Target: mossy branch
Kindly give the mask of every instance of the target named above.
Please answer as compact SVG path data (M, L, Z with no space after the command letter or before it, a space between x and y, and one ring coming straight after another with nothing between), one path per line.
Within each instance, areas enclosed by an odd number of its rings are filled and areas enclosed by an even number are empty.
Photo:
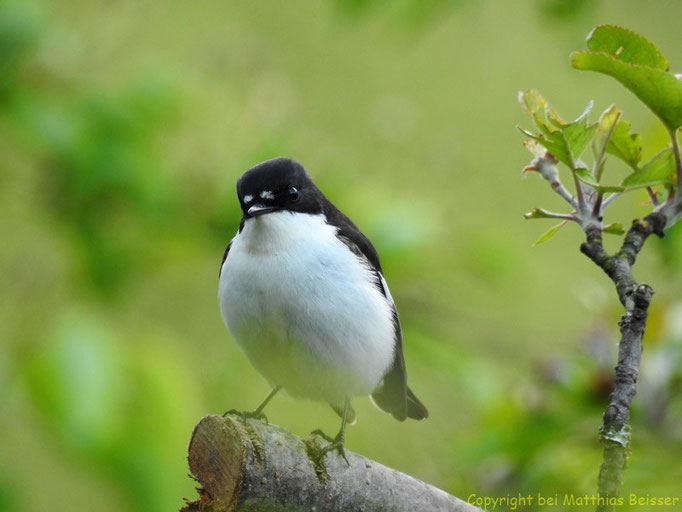
M200 484L198 500L188 503L180 512L275 511L305 510L330 511L430 511L481 512L477 508L430 485L347 450L348 463L334 452L326 454L322 463L316 461L325 441L315 435L304 440L277 426L256 420L207 415L194 428L189 445L188 462L193 476Z

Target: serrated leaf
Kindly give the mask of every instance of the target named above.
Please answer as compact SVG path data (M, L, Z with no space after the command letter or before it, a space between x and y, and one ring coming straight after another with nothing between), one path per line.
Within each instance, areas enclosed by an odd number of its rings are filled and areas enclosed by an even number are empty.
M622 115L622 111L614 105L610 105L601 115L598 122L598 132L595 137L595 142L602 143L605 141L608 134L612 129L614 124L619 120Z
M557 125L561 126L564 122L557 112L537 90L529 90L524 92L522 91L518 93L518 100L528 115L532 118L538 129L546 135L556 131Z
M625 232L621 223L615 222L617 223L612 223L607 225L603 227L602 232L617 235L623 235Z
M635 170L637 168L641 159L642 146L640 134L630 133L630 123L623 120L619 120L614 130L606 151L622 160Z
M565 220L560 223L552 227L546 231L534 242L532 246L534 247L543 243L550 239L569 222Z
M535 134L519 128L523 133L541 145L561 162L571 168L578 166L577 162L597 130L597 123L587 124L587 115L592 107L592 102L589 102L586 108L580 116L572 122L566 123L537 91L531 90L519 93L519 100L521 104L534 121L541 133Z
M676 173L674 156L671 148L667 148L658 153L647 163L640 169L627 176L623 181L621 185L628 189L641 188L660 184L671 185L675 184L676 180Z
M596 132L598 125L594 123L590 125L587 122L586 113L575 121L565 126L563 130L563 134L566 140L566 143L574 161L577 161L580 157Z
M624 60L620 57L625 50L616 56L617 50L613 54L602 51L576 51L571 54L571 60L573 67L577 69L594 71L609 75L617 80L634 94L654 112L671 131L675 130L682 125L682 82L673 75L661 69L661 61L650 56L653 62L647 65L640 64L641 60L634 62ZM629 54L631 59L644 59L638 51L634 49Z
M587 169L579 168L574 170L576 177L581 181L591 186L599 192L619 192L624 190L624 186L616 186L604 185L600 184L592 174Z
M604 52L624 62L641 65L666 71L669 69L669 64L658 48L646 38L630 30L615 25L600 25L589 34L587 40L587 47L594 52Z
M641 138L639 134L630 133L630 123L622 119L622 113L616 106L610 106L602 115L598 123L599 128L594 140L600 150L610 133L611 134L606 152L613 155L622 160L632 168L637 170L641 157L642 147Z
M556 157L556 159L568 166L571 167L573 162L564 137L562 133L558 131L545 135L541 134L535 135L527 131L521 130L524 134L540 144Z

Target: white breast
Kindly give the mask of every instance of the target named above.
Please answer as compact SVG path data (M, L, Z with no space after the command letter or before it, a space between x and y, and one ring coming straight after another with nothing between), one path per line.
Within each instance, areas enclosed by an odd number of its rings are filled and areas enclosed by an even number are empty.
M325 400L333 404L341 404L345 396L370 393L376 388L393 359L394 345L394 331L391 306L375 285L371 270L336 237L336 228L327 224L323 216L281 211L247 220L241 232L234 239L221 273L219 295L222 315L228 327L255 367L274 385L281 385L293 395Z

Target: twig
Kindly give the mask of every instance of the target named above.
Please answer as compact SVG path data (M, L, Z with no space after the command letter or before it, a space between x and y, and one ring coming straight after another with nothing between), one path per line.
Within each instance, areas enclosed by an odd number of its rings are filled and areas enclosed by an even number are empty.
M670 135L672 142L673 153L674 155L676 167L677 183L677 191L679 197L680 190L682 186L682 157L679 142L677 136L677 130L671 130Z
M631 269L646 239L652 234L662 237L667 221L665 215L660 212L654 212L643 219L634 221L626 236L621 248L615 255L609 255L603 247L601 230L597 228L589 228L586 233L587 240L581 246L581 251L586 255L608 275L614 283L620 300L626 310L620 321L621 336L618 363L615 369L614 387L610 397L610 402L604 414L601 432L601 439L604 445L603 460L599 476L599 491L600 500L597 511L615 510L612 498L617 497L623 471L627 458L630 434L628 425L631 402L635 394L642 348L642 339L645 328L649 305L654 292L652 288L645 284L637 284L632 275Z
M576 216L574 212L568 213L561 213L549 211L542 208L537 208L532 211L524 214L524 218L528 220L530 219L543 218L552 218L561 219L565 220L578 222L578 218Z
M603 170L604 160L607 148L611 138L619 121L621 116L621 112L619 111L605 138L599 153L595 161L595 177L598 182L601 181Z
M655 207L660 205L660 202L657 195L652 188L650 186L645 188L650 197L653 206Z
M597 194L596 200L595 200L592 213L592 217L596 219L600 219L602 215L603 192L599 191Z
M335 452L326 454L322 463L316 458L322 447L322 440L316 436L303 440L277 426L256 420L209 415L202 418L195 427L190 441L188 459L191 472L201 485L199 500L187 503L181 512L210 512L267 510L370 511L425 511L482 512L480 509L423 482L354 453L346 451L349 464Z
M578 210L578 203L571 193L569 192L560 180L557 177L555 180L550 182L550 185L554 191L558 194L575 209Z
M572 173L574 180L578 205L577 209L579 214L583 215L585 208L585 202L584 195L581 183L574 171L573 171Z
M610 203L614 201L616 199L621 196L621 192L615 192L606 197L603 201L601 207L601 214L604 214L603 213Z
M536 171L550 184L551 188L577 211L579 205L575 198L566 188L560 180L557 166L558 160L551 153L547 152L543 156L539 156L533 159L530 165L526 166L522 171L522 175L530 171Z

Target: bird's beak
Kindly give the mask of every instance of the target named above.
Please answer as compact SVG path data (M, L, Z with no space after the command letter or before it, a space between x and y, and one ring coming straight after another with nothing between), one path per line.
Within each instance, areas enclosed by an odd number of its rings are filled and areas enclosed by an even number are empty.
M258 203L253 205L249 208L247 212L249 216L254 217L260 216L275 211L277 208L273 206L267 206L261 203Z

